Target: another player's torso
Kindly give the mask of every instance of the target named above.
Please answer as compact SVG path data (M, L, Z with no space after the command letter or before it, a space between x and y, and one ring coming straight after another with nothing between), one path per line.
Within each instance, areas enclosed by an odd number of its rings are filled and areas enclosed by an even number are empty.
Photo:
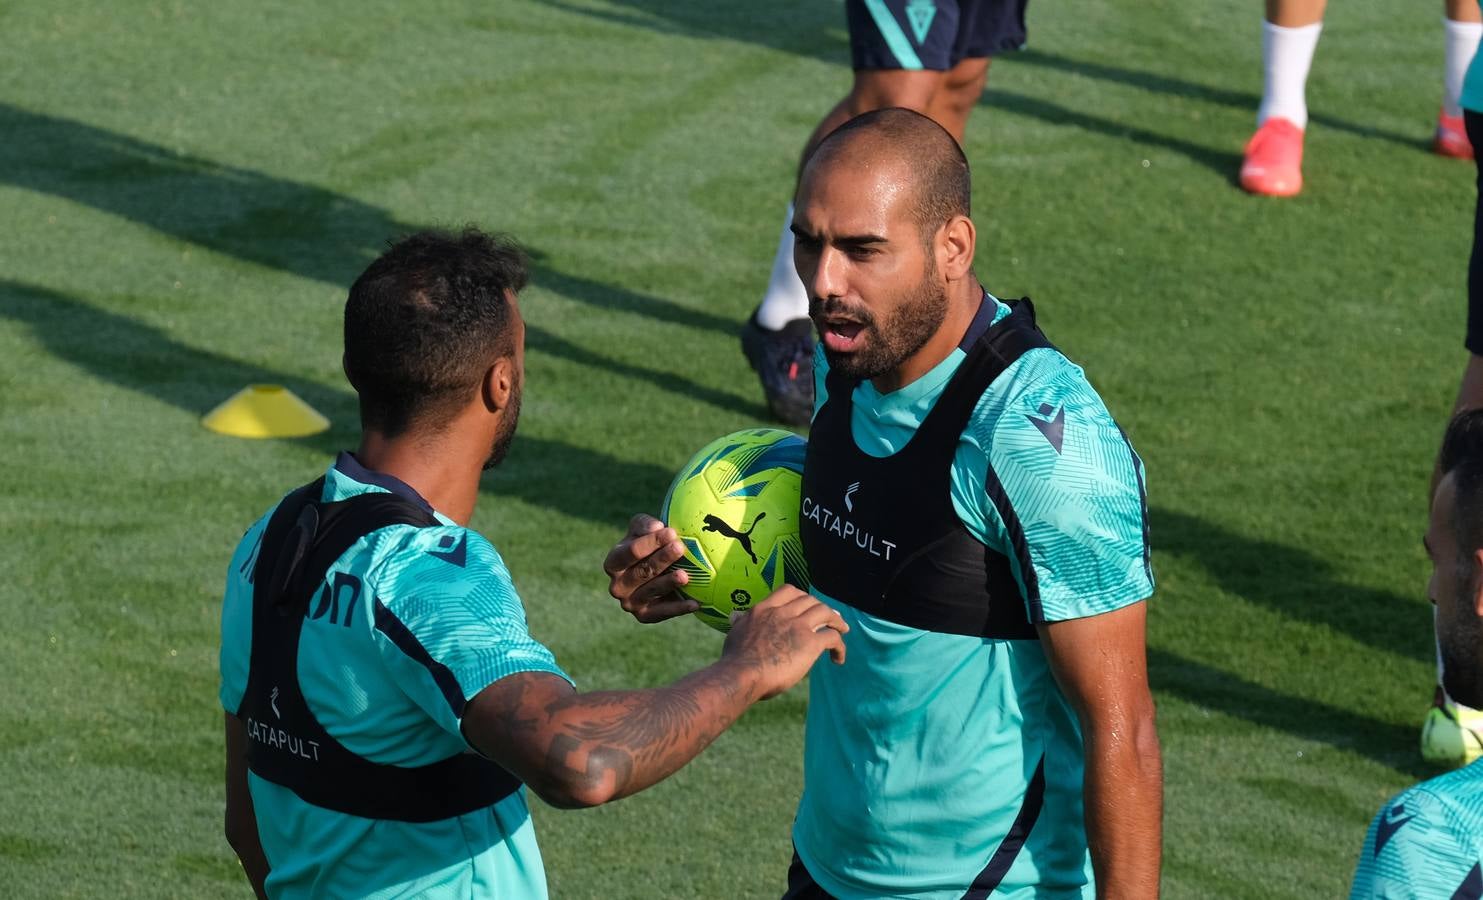
M825 889L838 896L960 897L981 875L997 881L1001 897L1034 890L1041 897L1082 897L1090 878L1082 816L1082 751L1077 720L1055 684L1034 630L1026 624L1021 596L1013 579L997 587L994 604L1019 604L1017 621L1003 608L979 636L934 629L927 623L891 621L816 588L814 593L840 611L851 627L845 666L816 666L811 675L805 758L805 790L795 828L795 843L805 864ZM870 456L885 457L901 452L935 404L965 355L961 349L925 377L884 398L866 384L855 391L850 428L853 445ZM984 484L987 450L964 438L952 452L951 507L966 521ZM828 511L846 517L864 505L869 484L861 483L846 503L842 493ZM849 535L859 553L887 552L888 534L858 537L858 527ZM1004 555L1015 552L1002 537L988 546ZM846 472L833 472L836 481L857 482ZM993 414L981 405L974 415ZM880 613L879 604L861 603Z
M1483 759L1460 769L1423 782L1393 798L1373 819L1362 850L1351 895L1352 900L1380 900L1395 897L1483 897Z
M545 897L544 874L523 792L519 790L488 809L436 822L416 823L361 818L307 804L288 788L249 773L249 781L261 838L272 869L267 886L274 897L411 895L431 897L472 897L497 896ZM300 641L298 664L300 688L316 720L348 750L373 762L412 767L431 764L468 749L460 739L431 722L426 712L389 677L374 646L374 602L390 600L383 588L389 568L419 565L418 551L403 546L409 529L403 526L374 533L352 547L331 569L329 602L311 601ZM266 518L246 534L233 561L224 617L229 634L239 639L224 645L223 694L245 687L249 645L252 587L245 578ZM343 499L367 487L332 470L326 488L326 500ZM271 728L258 726L259 738L271 737Z

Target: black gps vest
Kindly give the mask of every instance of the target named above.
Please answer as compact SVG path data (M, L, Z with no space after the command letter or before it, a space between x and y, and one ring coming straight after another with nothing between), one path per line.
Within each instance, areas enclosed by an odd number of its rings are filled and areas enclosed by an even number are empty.
M301 633L313 599L321 603L338 602L326 580L330 566L362 536L397 523L425 528L439 523L426 509L396 494L373 492L330 503L321 502L324 478L290 493L270 518L252 574L253 593L252 634L248 683L237 714L248 728L247 763L253 774L289 789L314 806L366 818L426 823L469 813L493 804L518 789L521 782L497 764L471 753L462 753L423 767L405 767L376 763L354 754L329 735L310 710L299 686L297 663Z
M990 384L1028 349L1052 346L1037 327L1029 298L1008 302L1013 311L965 347L966 355L935 404L904 447L888 457L874 457L858 449L851 432L853 393L857 384L831 370L825 378L828 394L811 427L803 479L801 537L813 584L826 595L876 617L922 630L999 639L1038 639L1008 557L975 539L957 515L951 500L951 473L958 444L975 408ZM1006 500L993 496L999 482L990 467L986 488L1006 520L1014 551L1029 586L1035 579L1023 538Z

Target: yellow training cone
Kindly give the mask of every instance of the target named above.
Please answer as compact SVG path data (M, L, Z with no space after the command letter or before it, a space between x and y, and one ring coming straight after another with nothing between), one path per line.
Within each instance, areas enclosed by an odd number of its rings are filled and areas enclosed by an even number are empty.
M258 384L244 388L203 417L202 423L207 429L226 435L249 438L282 438L307 436L328 430L331 422L282 385Z

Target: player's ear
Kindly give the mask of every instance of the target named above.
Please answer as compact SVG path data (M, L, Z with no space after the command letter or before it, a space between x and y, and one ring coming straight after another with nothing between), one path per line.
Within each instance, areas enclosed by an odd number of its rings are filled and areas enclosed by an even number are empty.
M1475 574L1469 585L1470 594L1467 599L1474 615L1483 618L1483 547L1473 551L1472 560L1472 569Z
M961 280L971 271L975 249L976 232L972 221L965 216L953 216L939 231L935 243L938 268L946 280L951 281Z
M487 409L491 412L497 412L506 408L510 403L515 384L515 368L514 359L509 356L501 356L486 371L482 384L482 396Z

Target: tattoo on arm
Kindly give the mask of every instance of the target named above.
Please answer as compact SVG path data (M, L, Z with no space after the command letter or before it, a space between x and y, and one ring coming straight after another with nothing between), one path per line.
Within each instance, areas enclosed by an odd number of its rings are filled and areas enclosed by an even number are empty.
M733 670L712 666L663 689L576 694L565 681L546 673L522 673L499 680L471 701L463 721L470 743L503 764L546 799L558 805L588 805L631 794L668 776L693 758L733 722L753 699L749 691L736 683Z

